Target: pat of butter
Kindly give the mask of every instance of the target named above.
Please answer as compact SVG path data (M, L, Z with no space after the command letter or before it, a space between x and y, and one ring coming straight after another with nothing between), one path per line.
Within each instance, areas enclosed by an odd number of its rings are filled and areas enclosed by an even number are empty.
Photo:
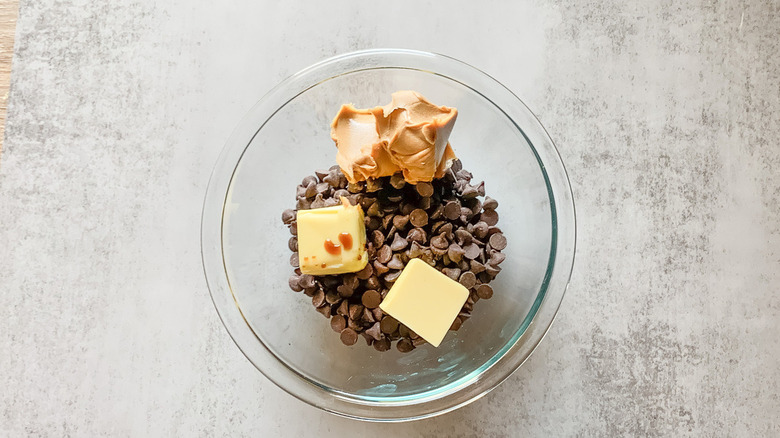
M388 314L414 331L434 347L438 347L469 296L469 291L462 285L443 274L420 259L411 259L380 305L381 310Z
M297 220L299 264L302 273L314 275L328 275L355 272L362 270L368 262L368 255L366 249L366 235L363 212L360 206L352 206L346 199L342 198L342 205L308 210L301 210L297 212Z

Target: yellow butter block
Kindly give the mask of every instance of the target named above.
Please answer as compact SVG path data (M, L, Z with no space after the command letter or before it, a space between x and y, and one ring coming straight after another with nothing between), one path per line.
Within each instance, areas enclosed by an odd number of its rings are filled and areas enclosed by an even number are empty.
M368 255L366 249L366 235L363 212L360 206L352 206L346 199L342 198L342 205L308 210L297 211L297 221L299 264L302 273L314 275L328 275L355 272L362 270L368 262Z
M469 291L465 287L419 259L411 259L380 305L381 310L388 314L414 331L434 347L438 347L469 296Z

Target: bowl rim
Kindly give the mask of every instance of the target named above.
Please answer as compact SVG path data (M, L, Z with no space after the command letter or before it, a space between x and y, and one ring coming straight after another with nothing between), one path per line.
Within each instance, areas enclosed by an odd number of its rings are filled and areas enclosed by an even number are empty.
M426 418L449 412L479 399L505 380L524 363L548 332L559 309L570 280L576 249L576 214L570 182L559 153L548 133L528 107L510 90L491 76L468 64L445 55L406 49L372 49L341 54L316 63L288 77L265 94L239 122L223 148L210 176L204 200L201 221L201 253L204 272L212 301L220 319L234 343L244 355L263 375L289 394L310 405L339 416L372 421L406 421ZM222 250L224 206L232 184L235 170L253 138L273 115L288 102L308 89L334 77L363 70L384 69L411 69L439 75L468 87L490 101L509 118L523 135L536 156L547 184L552 218L552 238L547 274L529 314L530 318L512 343L506 345L493 363L476 375L463 377L458 382L465 381L449 390L409 401L373 402L329 390L303 377L280 360L254 332L243 314L230 286ZM479 88L468 84L476 81L485 81ZM253 348L251 343L260 344L262 348Z

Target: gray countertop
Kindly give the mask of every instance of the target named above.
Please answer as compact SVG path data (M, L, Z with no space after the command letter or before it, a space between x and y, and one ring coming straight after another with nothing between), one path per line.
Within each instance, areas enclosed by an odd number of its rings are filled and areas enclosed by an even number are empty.
M358 437L377 433L416 436L777 436L780 432L780 290L780 5L770 1L726 1L686 6L686 2L644 1L387 3L319 2L315 7L276 2L21 0L5 143L0 169L0 435L214 436L218 435ZM324 414L286 395L257 372L232 343L213 309L202 274L199 249L199 213L210 170L230 131L249 107L278 81L309 64L338 53L372 47L406 47L445 53L484 69L520 96L542 121L557 144L570 175L578 211L578 251L570 287L555 324L537 351L519 371L486 397L458 411L434 419L394 426L361 423Z

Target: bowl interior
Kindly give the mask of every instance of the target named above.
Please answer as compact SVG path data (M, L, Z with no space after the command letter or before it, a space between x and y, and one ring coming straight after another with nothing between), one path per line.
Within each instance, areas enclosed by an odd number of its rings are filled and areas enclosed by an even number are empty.
M222 247L225 269L235 300L252 332L283 364L313 384L335 393L372 402L417 399L439 395L473 378L493 364L507 348L519 339L533 316L532 312L550 264L554 217L550 204L549 190L536 155L521 131L497 106L476 91L452 79L426 71L403 68L380 68L360 70L326 79L287 102L261 126L245 150L233 174L222 218ZM387 103L392 92L402 89L414 89L436 104L458 107L459 117L449 141L466 169L472 172L476 181L485 180L487 194L498 200L499 224L508 240L507 259L493 285L495 292L491 299L477 302L471 317L458 332L450 332L438 349L426 344L405 355L393 350L380 354L362 340L350 348L342 345L337 334L330 329L329 321L314 310L307 295L291 292L286 283L292 272L287 244L290 234L281 221L281 211L294 207L296 185L307 175L335 164L336 147L330 137L330 122L342 103L350 102L361 108Z

